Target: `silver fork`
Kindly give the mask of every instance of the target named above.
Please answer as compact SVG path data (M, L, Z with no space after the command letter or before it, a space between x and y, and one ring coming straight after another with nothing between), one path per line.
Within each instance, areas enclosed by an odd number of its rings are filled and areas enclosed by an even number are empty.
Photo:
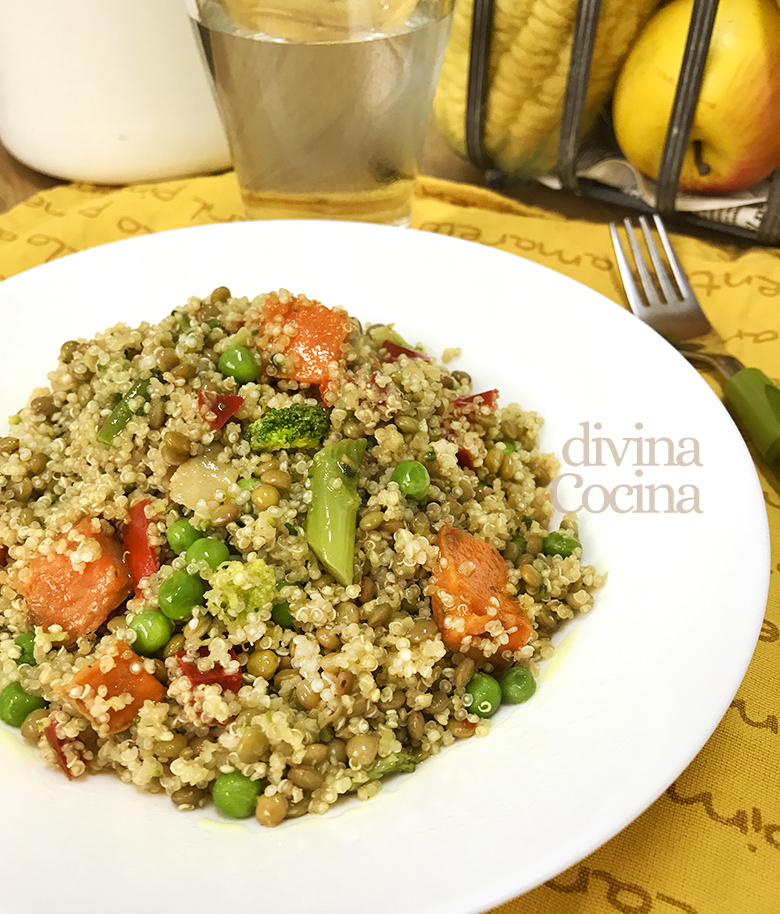
M775 473L780 472L780 390L760 369L748 368L726 351L724 343L703 312L682 266L675 253L660 217L654 214L653 221L664 251L664 258L655 242L650 221L646 216L639 216L639 223L652 266L651 271L643 254L638 237L629 219L623 221L641 287L637 284L615 222L610 223L610 231L620 274L629 304L634 314L654 329L690 361L705 363L721 372L725 378L724 399L742 428Z
M620 241L616 223L610 223L610 231L620 273L629 304L634 314L654 329L691 361L703 362L717 369L728 379L745 367L740 361L726 351L725 345L706 317L675 253L660 216L654 215L653 220L666 257L666 264L654 239L650 222L646 216L639 216L639 223L654 270L655 282L643 256L638 238L629 218L623 222L643 292L637 286L625 251Z

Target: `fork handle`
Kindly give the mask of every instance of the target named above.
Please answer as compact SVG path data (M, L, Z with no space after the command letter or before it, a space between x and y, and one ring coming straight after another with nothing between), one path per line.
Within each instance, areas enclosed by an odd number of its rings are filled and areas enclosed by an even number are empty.
M744 368L727 381L724 388L724 395L727 404L741 421L745 431L759 452L769 465L780 464L780 390L761 370L754 368Z

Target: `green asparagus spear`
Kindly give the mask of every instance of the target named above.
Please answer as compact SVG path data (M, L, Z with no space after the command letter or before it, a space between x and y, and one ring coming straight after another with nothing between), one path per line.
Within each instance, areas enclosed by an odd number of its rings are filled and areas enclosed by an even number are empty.
M132 403L142 402L149 399L150 379L142 379L134 382L125 394L116 405L97 433L97 440L103 444L111 444L116 436L123 431L133 414Z
M353 583L356 516L361 499L357 493L357 475L367 444L366 439L345 439L323 448L314 456L310 477L312 498L306 522L306 535L310 546L326 569L344 586Z

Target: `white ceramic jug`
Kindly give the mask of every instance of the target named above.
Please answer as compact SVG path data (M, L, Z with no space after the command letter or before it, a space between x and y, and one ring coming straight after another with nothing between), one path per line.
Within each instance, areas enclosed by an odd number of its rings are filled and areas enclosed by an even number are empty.
M0 139L12 155L35 170L70 180L111 184L159 180L220 170L229 166L229 152L200 47L183 0L0 0Z

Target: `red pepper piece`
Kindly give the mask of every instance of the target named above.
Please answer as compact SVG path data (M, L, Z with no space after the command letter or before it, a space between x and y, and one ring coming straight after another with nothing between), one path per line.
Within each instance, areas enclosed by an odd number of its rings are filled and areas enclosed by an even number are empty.
M223 667L216 666L209 670L201 671L197 664L185 658L185 651L176 653L177 662L182 673L190 679L193 687L204 684L217 684L225 691L237 693L242 684L242 674L240 669L234 673L227 673ZM200 656L208 655L208 648L201 646L198 650ZM237 661L237 657L234 651L230 649L229 653L232 659Z
M140 581L157 572L159 567L156 551L149 538L148 529L149 522L146 515L146 508L151 504L150 499L145 499L134 504L130 509L127 522L123 529L124 559L132 579L136 597L142 597L143 593L140 588Z
M400 356L404 355L411 359L416 359L430 362L431 358L418 350L407 347L390 340L386 340L381 347L385 351L386 355L385 362L391 362L396 361Z
M69 780L73 780L74 776L69 767L67 757L64 750L65 743L75 744L76 740L62 740L57 733L57 726L55 721L51 720L46 726L43 731L45 737L49 745L55 752L60 767ZM75 752L81 760L86 761L80 751Z
M476 467L473 456L470 451L465 448L459 448L457 455L457 461L460 466L475 471Z
M220 429L236 414L245 400L244 395L225 395L201 389L198 392L198 410L201 417L215 429Z
M463 409L473 405L483 405L492 410L497 404L499 393L498 389L492 389L487 391L472 394L456 398L453 402L453 407L457 409Z

